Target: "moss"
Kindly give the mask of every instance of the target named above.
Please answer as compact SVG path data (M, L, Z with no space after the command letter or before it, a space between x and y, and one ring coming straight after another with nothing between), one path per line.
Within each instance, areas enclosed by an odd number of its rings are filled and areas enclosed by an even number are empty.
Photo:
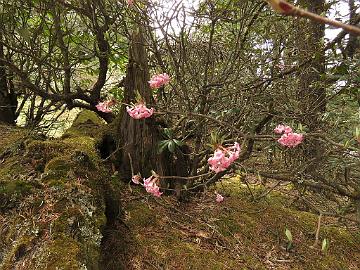
M79 262L80 254L80 246L75 240L68 236L63 235L51 242L47 249L42 255L41 260L36 263L37 267L43 267L37 269L46 269L50 270L55 269L63 269L65 270L80 269L81 265Z
M13 269L12 265L18 261L23 257L25 256L27 252L27 248L31 246L31 242L35 239L33 236L23 235L25 236L20 237L14 242L13 242L9 252L6 255L0 263L0 269Z
M51 160L46 164L44 172L46 175L43 179L43 180L52 179L62 179L67 176L69 172L71 169L71 161L63 157L56 157Z
M137 202L133 202L135 203L131 203L126 207L126 211L128 214L128 223L132 226L140 228L145 228L149 226L154 226L157 222L156 212L153 210L149 208L149 206L142 202L141 203Z
M73 124L73 126L77 126L77 125L85 123L89 121L94 124L98 125L102 125L105 124L105 121L96 114L95 112L87 110L82 110L77 116L74 121Z
M225 236L231 236L236 233L241 231L242 230L242 226L239 223L239 221L234 219L235 218L229 215L224 215L218 218L220 219L215 223L219 226L219 228L220 232Z
M63 138L76 137L83 136L94 137L99 137L99 134L101 134L105 121L98 116L97 116L95 112L90 111L86 110L82 110L77 116L73 123L72 127L65 131Z
M15 181L1 182L0 183L0 194L10 195L17 194L22 195L29 194L31 190L33 187L34 186L30 183L18 180L13 180Z
M16 150L27 137L31 134L28 130L16 127L11 127L4 125L0 125L0 138L1 136L0 145L0 155L2 154L6 151Z
M98 269L98 263L100 251L101 235L100 229L104 227L106 222L102 183L106 182L107 174L98 164L100 160L95 149L96 140L85 135L63 139L45 140L27 137L26 131L20 137L15 136L17 131L7 130L3 131L0 126L0 135L6 134L15 138L21 138L21 145L7 137L0 140L0 146L5 140L7 144L5 150L12 149L10 143L14 143L14 149L6 153L4 160L0 165L0 205L1 209L0 261L6 263L6 267L0 266L1 269L87 269ZM32 239L28 244L24 242L25 237ZM41 171L35 169L40 167Z

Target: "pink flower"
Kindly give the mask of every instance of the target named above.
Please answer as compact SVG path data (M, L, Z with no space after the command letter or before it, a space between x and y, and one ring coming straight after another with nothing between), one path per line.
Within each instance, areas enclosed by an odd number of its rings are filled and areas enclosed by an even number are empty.
M117 103L116 102L115 100L107 100L109 101L99 102L96 106L97 110L100 111L107 113L113 112L112 111L109 107L113 106Z
M223 202L224 201L224 197L221 195L217 193L216 196L216 202L219 203Z
M158 178L156 178L153 176L148 177L150 178L144 179L144 186L147 192L152 194L157 197L159 197L163 194L160 190L156 182L158 181Z
M162 74L154 75L149 82L151 88L153 89L158 88L168 83L169 83L170 79L169 75L165 73Z
M281 138L278 139L278 142L282 145L288 147L295 147L300 144L303 140L303 134L293 133L286 133L282 135Z
M290 133L292 132L292 128L286 125L278 125L274 130L274 131L276 134L280 134L285 133L285 134Z
M132 6L134 4L134 0L127 0L127 4L130 6Z
M137 184L141 184L140 183L141 178L140 175L136 175L132 176L132 179L131 179L133 183Z
M208 164L211 165L209 169L217 173L224 171L237 159L239 158L240 152L240 146L236 141L233 146L226 148L221 149L219 148L214 151L214 155L208 159Z
M152 116L154 109L153 108L149 109L142 103L140 103L135 105L134 105L131 107L128 106L126 109L128 113L130 116L131 117L135 119L144 119Z

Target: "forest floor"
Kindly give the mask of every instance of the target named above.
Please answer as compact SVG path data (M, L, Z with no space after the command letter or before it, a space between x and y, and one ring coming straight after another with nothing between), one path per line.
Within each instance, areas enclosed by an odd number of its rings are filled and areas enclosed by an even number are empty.
M280 186L281 192L266 193L261 183L256 183L256 176L250 183L250 190L239 176L230 177L205 192L191 197L189 202L179 203L174 196L153 197L138 186L131 186L121 181L116 175L110 176L111 166L101 161L97 148L96 132L101 128L94 128L97 119L92 121L80 114L76 122L62 138L49 140L23 129L0 126L0 269L40 270L67 269L71 270L86 269L116 270L177 269L197 269L201 270L222 269L306 269L313 270L360 269L360 231L352 222L324 216L318 229L319 216L308 211L294 196L291 186ZM291 249L285 234L286 228L290 231L293 239ZM226 198L222 203L216 203L215 190ZM322 251L321 245L325 238L330 242L327 251ZM317 234L319 241L314 245ZM317 201L324 209L324 203ZM257 201L253 197L263 197Z
M122 219L106 231L105 238L108 240L103 248L107 255L104 259L105 269L244 269L360 269L360 233L357 227L343 227L336 218L323 217L318 231L318 215L302 211L290 206L292 199L280 193L271 193L259 201L253 201L248 189L240 183L239 177L227 179L220 185L192 199L187 203L178 203L175 198L164 196L156 198L144 193L141 188L124 185L121 189L122 206L124 210ZM293 241L291 249L287 249L288 241L285 232L286 228L292 233ZM226 197L222 203L215 202L215 189ZM326 252L322 250L322 241L326 238L330 243ZM315 244L317 230L319 241Z

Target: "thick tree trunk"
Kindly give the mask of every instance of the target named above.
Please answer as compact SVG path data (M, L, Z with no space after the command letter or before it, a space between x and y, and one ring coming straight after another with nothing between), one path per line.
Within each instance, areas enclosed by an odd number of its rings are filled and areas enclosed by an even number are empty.
M157 126L154 116L144 120L136 120L130 117L126 111L126 106L123 106L120 115L116 121L117 125L117 133L119 141L119 145L120 149L118 158L120 165L119 171L122 176L127 179L131 178L132 173L136 174L140 172L144 178L151 175L151 169L160 175L166 175L170 172L168 163L168 159L165 154L159 154L157 145L161 137L160 131ZM136 91L140 94L148 107L154 104L154 102L148 82L150 78L147 60L147 53L145 47L143 34L141 29L133 34L130 46L129 61L125 83L124 103L128 104L135 101Z
M298 51L298 56L299 62L307 61L308 59L312 59L309 63L299 70L299 87L298 96L301 112L302 112L301 117L302 123L308 126L309 130L312 132L319 130L322 126L321 119L322 115L325 111L326 107L326 96L325 87L323 81L323 76L325 72L325 57L323 49L324 43L323 39L325 34L325 26L316 22L299 19L297 24L296 39ZM324 11L325 0L300 0L299 5L306 8L310 11L315 13L320 14Z
M15 94L10 92L9 90L6 69L6 67L4 63L1 59L5 59L4 49L2 44L0 44L0 123L1 122L8 124L15 124L16 117L15 115L17 104L17 102ZM0 32L0 41L2 38L2 36Z
M321 133L324 127L322 117L326 109L326 91L324 82L325 66L324 41L325 27L319 23L302 19L298 19L296 33L296 45L298 52L298 63L309 62L299 70L298 77L298 91L297 95L299 107L299 118L302 124L307 126L309 133L317 132ZM315 172L322 166L318 166L322 161L324 157L324 145L308 136L306 140L306 145L303 151L302 157L304 162L308 164L305 173L309 176L313 177ZM306 7L309 11L320 14L324 11L325 0L300 0L298 4L302 7Z
M181 149L175 149L175 153L171 153L165 150L161 153L158 152L158 143L162 139L160 123L156 121L155 115L144 120L136 120L130 117L126 111L126 107L124 105L121 112L115 122L117 131L119 151L117 153L117 159L119 166L119 172L122 178L126 179L130 179L132 175L140 172L143 177L149 177L152 170L161 176L188 176L190 163L186 154L188 151L188 146L182 146ZM125 81L124 103L128 104L135 101L136 91L140 94L147 107L154 105L154 100L148 82L150 78L147 60L148 60L143 33L141 30L133 34L130 46L129 59ZM186 184L186 180L174 177L170 179L163 179L160 181L161 187L175 190L177 198L181 200L185 199L186 193L183 187Z

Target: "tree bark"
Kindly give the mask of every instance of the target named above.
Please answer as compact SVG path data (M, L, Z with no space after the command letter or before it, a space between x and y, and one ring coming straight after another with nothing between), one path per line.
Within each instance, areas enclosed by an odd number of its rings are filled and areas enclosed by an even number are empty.
M116 122L118 139L120 149L118 157L119 165L119 171L122 177L130 179L133 173L136 174L140 172L143 177L147 177L151 175L151 170L155 170L158 175L166 175L170 172L165 153L158 154L158 143L162 137L154 116L144 120L136 120L130 117L126 111L126 106L123 106ZM131 102L135 102L136 90L140 94L147 107L151 107L154 103L148 81L150 78L147 60L147 55L143 33L141 28L132 35L129 53L129 60L125 82L124 103L130 104Z
M348 43L346 47L345 53L349 58L353 58L353 57L358 49L359 49L360 44L359 39L359 37L353 34L349 34L349 38ZM357 16L360 16L359 14L356 14L356 8L355 1L353 0L349 0L350 19L350 23L352 23L353 24L356 19Z
M324 79L325 69L324 39L325 31L325 26L313 21L305 20L300 18L296 23L296 30L295 37L296 47L298 51L297 56L299 63L310 61L299 70L298 75L298 82L297 97L299 109L299 121L306 126L309 133L317 132L322 133L323 125L322 117L326 109L326 92ZM316 177L315 174L320 168L319 164L324 160L324 145L311 138L307 137L305 146L302 151L302 159L304 163L308 163L304 172L307 177ZM325 10L325 0L299 0L299 5L306 8L313 13L320 14Z
M326 108L326 96L325 87L323 81L323 76L325 72L325 55L323 51L324 44L325 26L316 22L299 19L298 24L297 22L296 40L298 52L298 58L299 62L305 61L309 59L313 59L309 63L299 70L298 98L300 107L302 123L306 125L311 132L317 131L322 128L321 118ZM303 7L307 7L309 11L320 14L324 11L325 0L300 0L299 5Z

